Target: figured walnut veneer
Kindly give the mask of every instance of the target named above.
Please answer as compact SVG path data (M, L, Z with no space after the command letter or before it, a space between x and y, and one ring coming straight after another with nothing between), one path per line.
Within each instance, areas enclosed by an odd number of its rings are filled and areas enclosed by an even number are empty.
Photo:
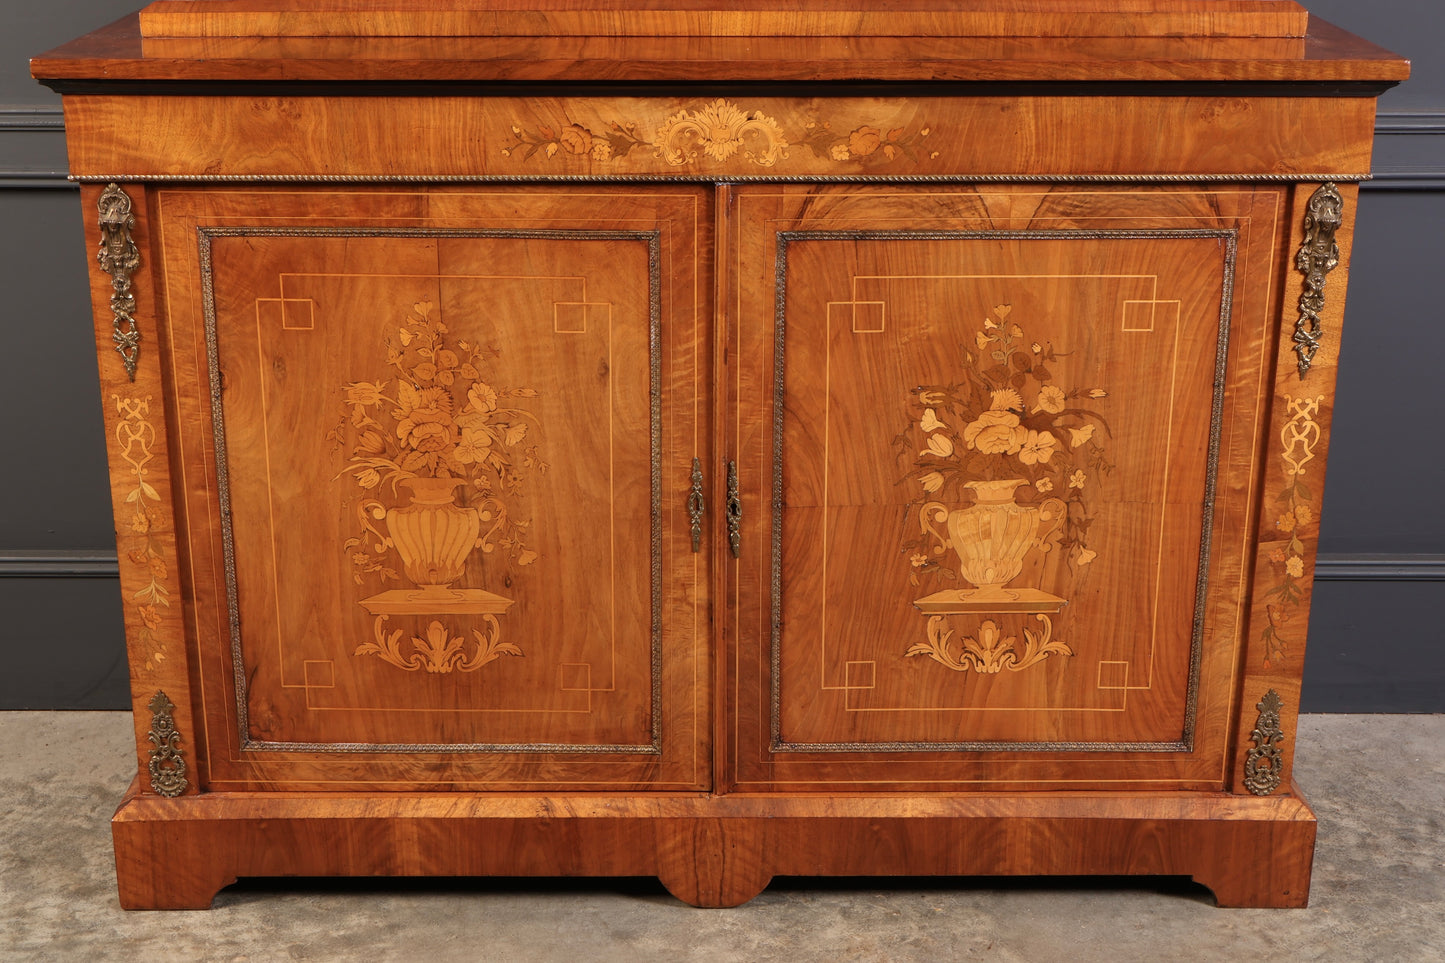
M1307 900L1315 821L1290 775L1358 180L1368 176L1375 95L1408 74L1408 64L1276 0L899 3L886 13L829 3L577 3L345 4L167 0L33 61L35 73L64 92L71 171L82 183L92 251L130 252L91 273L141 773L112 823L123 906L202 907L233 878L250 875L653 875L694 905L737 905L778 875L1167 874L1194 876L1224 905L1299 906ZM1312 361L1302 373L1294 333L1302 311Z
M132 787L112 822L124 908L204 909L219 889L243 876L505 875L510 876L657 876L673 895L698 907L731 907L757 896L774 876L1007 875L1187 875L1211 889L1220 906L1297 907L1305 905L1315 834L1315 816L1297 792L1263 799L1217 794L1128 796L1090 793L1012 797L764 797L590 796L500 797L386 794L360 797L345 795L225 794L173 800L142 796ZM1259 866L1240 870L1238 853L1270 853Z
M840 3L835 0L741 0L723 4L708 0L676 0L665 5L638 0L524 0L454 0L443 9L422 0L158 0L140 14L142 37L239 36L560 36L564 37L873 36L1238 36L1303 37L1309 14L1293 0L921 0L895 0L883 8L867 3Z

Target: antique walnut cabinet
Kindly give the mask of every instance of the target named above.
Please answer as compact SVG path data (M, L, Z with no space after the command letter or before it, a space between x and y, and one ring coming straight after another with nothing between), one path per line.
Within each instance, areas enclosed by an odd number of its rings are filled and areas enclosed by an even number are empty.
M82 182L140 770L112 825L124 906L201 907L238 875L652 875L694 905L737 905L783 874L1172 874L1193 876L1225 905L1304 906L1316 825L1290 774L1352 223L1369 166L1375 95L1407 76L1408 64L1279 0L163 0L32 62L35 75L63 93L72 177Z

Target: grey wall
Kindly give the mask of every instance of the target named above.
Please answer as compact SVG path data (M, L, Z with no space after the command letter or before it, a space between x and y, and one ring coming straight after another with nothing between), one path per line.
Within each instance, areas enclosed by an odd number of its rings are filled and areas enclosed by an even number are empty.
M1415 79L1383 97L1376 147L1376 180L1365 186L1358 213L1345 362L1341 375L1306 673L1306 711L1445 711L1445 649L1436 611L1445 599L1445 447L1441 419L1445 414L1445 326L1437 293L1445 201L1445 10L1434 0L1306 0L1313 12L1414 59ZM5 315L0 323L0 396L6 459L0 482L0 708L126 708L128 693L101 420L86 287L92 254L84 249L77 192L67 184L58 98L28 79L26 58L126 13L143 0L51 0L47 4L8 3L0 39L0 277Z
M1441 361L1445 359L1445 321L1438 295L1439 224L1445 223L1445 7L1436 0L1302 0L1313 13L1412 59L1412 79L1380 98L1373 180L1363 187L1358 212L1332 446L1323 507L1320 549L1306 665L1303 709L1317 711L1445 711L1445 637L1437 614L1445 595L1445 511L1431 506L1445 481L1445 447L1440 444L1445 407Z

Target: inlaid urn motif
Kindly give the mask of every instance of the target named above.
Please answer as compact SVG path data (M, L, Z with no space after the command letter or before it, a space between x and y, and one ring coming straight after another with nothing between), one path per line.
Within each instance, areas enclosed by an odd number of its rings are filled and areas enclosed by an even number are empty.
M466 482L464 478L432 478L414 477L399 481L400 486L410 488L413 494L408 506L386 510L386 522L389 539L402 559L405 576L423 590L414 597L418 599L446 599L452 597L446 588L463 576L468 555L481 544L478 538L481 523L477 509L455 505L455 487Z
M345 470L363 494L353 503L358 532L344 543L357 585L380 583L383 590L358 602L374 618L373 641L361 643L355 654L377 656L401 668L438 673L473 670L503 654L521 655L516 645L502 641L499 619L515 600L464 582L475 553L519 566L530 566L539 556L526 545L531 521L514 513L528 469L542 473L548 469L531 437L536 418L520 401L537 396L533 388L501 386L488 372L487 364L501 349L453 337L429 301L418 301L402 323L383 338L392 376L346 384L343 401L348 415L331 435L350 452ZM435 617L406 642L404 629L387 630L392 616L447 616L457 620L457 629Z
M1104 387L1068 385L1061 376L1067 356L1046 339L1033 339L1011 316L1011 305L997 305L963 351L965 363L948 383L913 388L909 426L899 434L900 454L913 459L913 469L901 481L918 485L927 501L915 508L918 535L901 546L912 567L909 583L942 582L944 587L913 602L928 619L928 641L912 645L906 655L925 655L954 670L987 673L1021 670L1054 654L1072 655L1069 645L1053 637L1052 617L1068 605L1067 586L1038 585L1045 555L1071 585L1099 554L1088 542L1094 515L1090 502L1097 479L1112 470L1103 450L1110 429L1097 404L1109 396ZM1022 650L994 617L979 621L980 616L1034 617L1018 628L1024 639ZM960 635L962 650L952 646L951 617L964 617L971 635ZM1031 576L1021 580L1031 554L1038 559Z
M972 506L951 511L943 502L928 502L920 511L920 526L940 545L952 550L960 560L959 575L978 589L966 595L975 601L1016 599L1018 595L1003 588L1021 573L1025 556L1061 525L1066 507L1062 499L1051 497L1034 507L1020 506L1014 499L1015 489L1029 482L1022 478L966 482L963 487L974 492L976 500ZM946 537L937 526L945 522Z

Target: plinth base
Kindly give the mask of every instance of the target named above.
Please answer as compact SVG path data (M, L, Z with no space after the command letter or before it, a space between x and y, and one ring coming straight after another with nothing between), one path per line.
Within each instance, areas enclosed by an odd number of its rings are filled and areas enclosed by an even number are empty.
M403 794L391 795L212 793L170 799L142 794L134 782L112 822L121 905L128 909L208 909L217 891L243 876L656 876L674 896L697 907L735 907L763 891L773 876L1185 875L1211 889L1221 907L1304 907L1307 900L1317 821L1298 791L1266 797L1155 793L1146 796L1102 793L884 797L786 797L751 795L557 795Z

